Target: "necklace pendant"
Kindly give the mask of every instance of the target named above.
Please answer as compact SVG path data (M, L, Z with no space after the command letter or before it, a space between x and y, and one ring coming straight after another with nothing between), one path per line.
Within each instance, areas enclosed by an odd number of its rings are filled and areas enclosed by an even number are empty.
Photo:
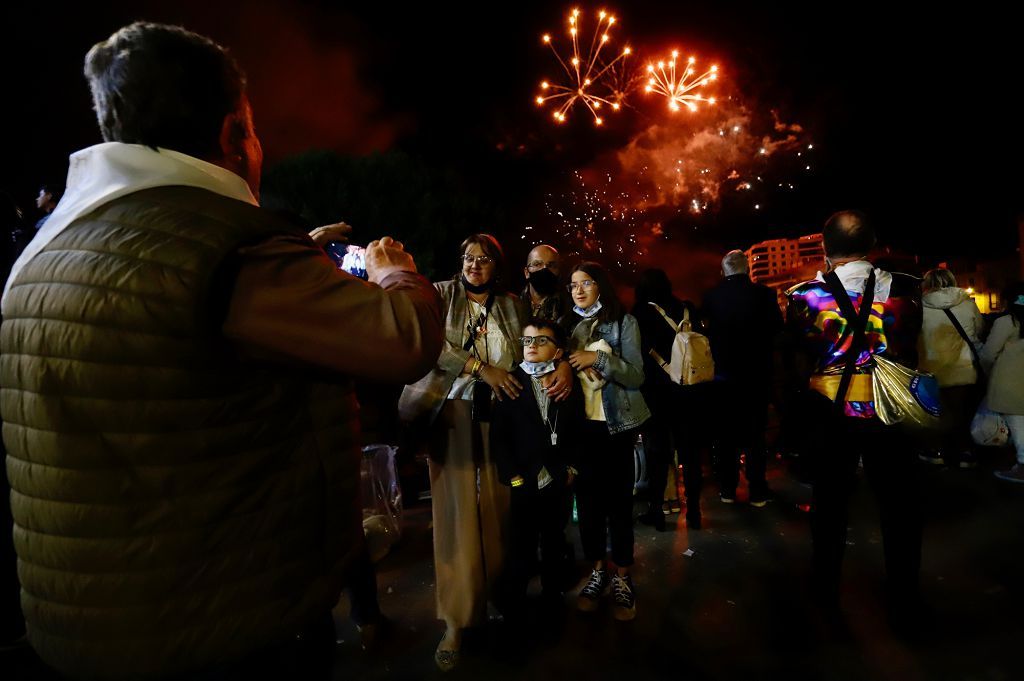
M557 441L558 437L557 432L552 432L551 435L551 442L552 446L557 446Z

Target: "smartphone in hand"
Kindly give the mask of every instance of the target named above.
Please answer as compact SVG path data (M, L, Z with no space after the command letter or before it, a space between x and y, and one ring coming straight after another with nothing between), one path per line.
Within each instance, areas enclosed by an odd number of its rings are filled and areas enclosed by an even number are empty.
M365 247L339 242L328 242L325 246L325 250L328 255L335 263L338 268L364 280L368 278L365 255L366 251Z

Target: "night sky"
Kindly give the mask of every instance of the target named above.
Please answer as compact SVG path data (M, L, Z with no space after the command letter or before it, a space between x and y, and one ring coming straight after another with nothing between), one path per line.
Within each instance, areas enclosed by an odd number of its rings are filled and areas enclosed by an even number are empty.
M552 70L551 56L538 41L543 31L558 32L569 3L421 4L411 11L390 3L181 2L43 4L3 11L8 127L9 160L0 173L0 187L27 205L40 180L63 177L69 152L100 141L80 68L87 49L134 18L179 23L230 46L246 71L267 163L315 147L351 154L397 149L460 171L493 199L535 208L552 179L586 166L624 144L636 130L638 117L652 118L650 106L598 131L581 116L558 128L532 104L538 81ZM720 63L732 83L759 112L777 111L781 120L799 124L815 147L814 169L788 197L766 200L761 211L732 210L703 218L702 229L725 246L744 246L754 240L816 231L831 210L858 206L876 216L886 242L915 253L998 256L1016 249L1016 224L1024 209L1022 193L1024 138L1015 105L1022 63L1008 11L970 3L953 13L899 11L896 3L729 3L635 2L606 5L620 17L616 31L638 49L682 47Z

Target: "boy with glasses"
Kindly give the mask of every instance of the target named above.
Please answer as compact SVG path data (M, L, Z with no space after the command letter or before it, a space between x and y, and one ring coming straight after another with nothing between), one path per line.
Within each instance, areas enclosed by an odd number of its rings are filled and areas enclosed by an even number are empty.
M576 471L573 465L577 459L580 428L585 417L581 391L573 390L565 401L556 402L549 397L546 389L554 377L555 366L567 348L565 332L556 322L534 318L524 327L522 339L524 361L512 372L524 387L518 397L497 403L492 414L490 442L501 482L511 487L509 564L506 577L508 616L521 615L528 583L536 563L538 543L541 549L541 569L542 597L548 605L561 603L563 590L561 580L565 544L564 529L566 520L564 510Z

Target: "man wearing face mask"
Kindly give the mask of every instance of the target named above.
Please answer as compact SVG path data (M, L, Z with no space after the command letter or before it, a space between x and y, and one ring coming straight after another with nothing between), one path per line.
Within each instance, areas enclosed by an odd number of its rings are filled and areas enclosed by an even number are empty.
M560 264L560 255L554 247L541 243L530 251L523 272L527 283L519 296L531 311L531 316L548 319L560 319L564 310L564 301L559 284Z
M566 309L566 301L559 282L560 264L560 255L554 247L546 244L539 244L530 251L523 272L526 279L526 284L519 297L531 312L531 317L551 319L561 319ZM572 390L572 372L564 362L557 362L556 379L549 389L551 396L558 401L566 399Z

